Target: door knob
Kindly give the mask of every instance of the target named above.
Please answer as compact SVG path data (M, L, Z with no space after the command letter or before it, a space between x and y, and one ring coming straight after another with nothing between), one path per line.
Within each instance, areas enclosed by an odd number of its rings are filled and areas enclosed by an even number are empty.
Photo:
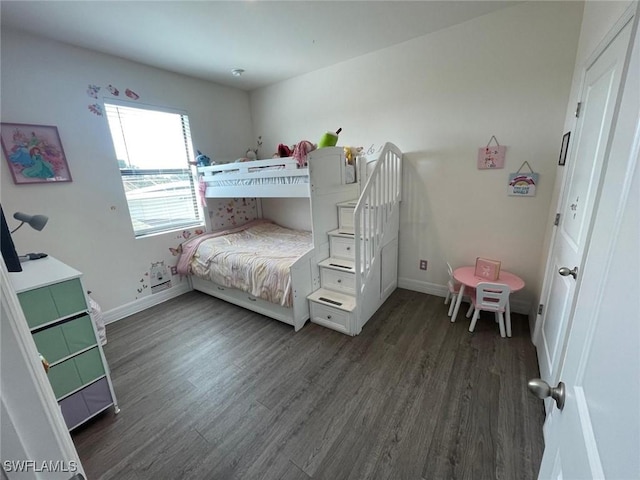
M551 387L548 383L541 379L536 378L529 381L527 385L529 390L536 396L541 399L549 397L554 399L558 408L562 410L564 406L565 398L565 386L563 382L559 382L556 387Z
M563 276L567 276L571 275L575 280L577 277L578 271L578 267L576 266L571 270L567 267L561 267L558 271L559 274Z

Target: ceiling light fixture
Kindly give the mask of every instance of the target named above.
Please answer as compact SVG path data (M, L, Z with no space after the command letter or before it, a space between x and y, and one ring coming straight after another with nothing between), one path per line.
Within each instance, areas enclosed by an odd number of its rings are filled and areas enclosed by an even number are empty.
M231 70L232 75L236 77L240 77L245 71L245 70L240 68L236 68L236 69Z

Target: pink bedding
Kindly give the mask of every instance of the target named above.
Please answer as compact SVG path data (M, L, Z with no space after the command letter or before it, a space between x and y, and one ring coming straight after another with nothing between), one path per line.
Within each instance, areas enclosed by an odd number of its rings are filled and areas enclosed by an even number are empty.
M240 227L203 235L183 243L183 251L177 265L179 273L193 275L212 281L217 284L246 291L253 296L284 306L292 306L291 282L289 269L294 262L312 248L311 232L288 229L266 220L255 220Z

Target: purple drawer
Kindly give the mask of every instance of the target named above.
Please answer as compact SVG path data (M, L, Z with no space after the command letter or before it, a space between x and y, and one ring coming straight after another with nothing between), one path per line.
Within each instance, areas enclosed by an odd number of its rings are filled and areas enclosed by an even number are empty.
M67 428L70 429L76 426L85 420L90 414L82 394L84 392L79 391L59 402Z
M81 424L94 414L102 410L112 404L113 402L106 377L95 382L83 389L64 399L59 402L67 428L71 429Z
M113 402L106 377L95 382L84 389L81 392L88 409L89 415L91 415L103 409L113 403Z

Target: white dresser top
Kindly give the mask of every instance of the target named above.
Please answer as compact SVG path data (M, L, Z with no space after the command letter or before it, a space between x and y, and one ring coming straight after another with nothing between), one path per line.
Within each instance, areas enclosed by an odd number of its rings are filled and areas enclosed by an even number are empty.
M14 290L18 293L25 291L50 285L75 278L80 277L82 274L78 271L58 260L50 256L40 259L27 261L22 263L23 272L9 272L9 276Z

